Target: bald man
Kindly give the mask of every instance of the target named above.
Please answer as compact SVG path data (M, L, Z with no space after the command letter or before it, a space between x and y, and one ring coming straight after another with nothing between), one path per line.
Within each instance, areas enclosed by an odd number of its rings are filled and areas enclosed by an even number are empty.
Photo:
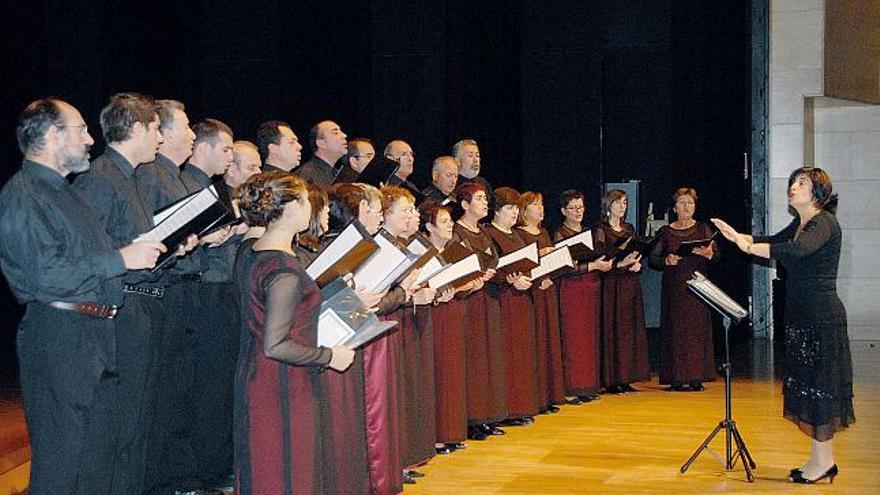
M425 196L438 202L444 204L451 198L457 184L458 176L458 166L453 156L445 155L436 158L433 163L432 170L432 184L422 191Z

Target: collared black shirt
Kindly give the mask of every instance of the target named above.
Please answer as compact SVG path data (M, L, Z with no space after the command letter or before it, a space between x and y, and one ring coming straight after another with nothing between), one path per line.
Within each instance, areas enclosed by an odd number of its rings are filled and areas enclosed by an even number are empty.
M432 184L422 190L421 194L427 198L437 202L441 204L448 199L453 203L455 203L454 196L445 194L440 190L432 183Z
M333 183L352 183L357 182L360 175L360 173L356 171L349 165L343 165L337 173Z
M321 188L325 188L333 183L335 176L335 169L329 164L318 156L313 156L311 159L302 165L296 170L295 174L311 182Z
M77 178L74 183L83 198L89 203L117 248L129 244L140 235L148 231L154 226L152 214L147 208L137 189L134 177L134 167L119 152L108 146L103 154L92 161L91 169ZM129 271L125 283L134 284L145 282L158 282L162 277L162 273L152 273L148 270ZM167 246L170 250L175 247Z
M158 154L154 162L142 164L135 169L134 176L137 189L148 211L154 213L158 210L186 196L193 191L189 191L181 179L179 166L162 154Z
M292 173L292 171L287 171L271 164L270 163L266 163L262 165L261 170L263 172L275 172Z
M122 289L122 277L126 272L123 260L114 243L88 202L56 171L26 159L21 168L6 184L0 193L0 265L14 294L22 304L38 301L94 302L121 305L123 300Z

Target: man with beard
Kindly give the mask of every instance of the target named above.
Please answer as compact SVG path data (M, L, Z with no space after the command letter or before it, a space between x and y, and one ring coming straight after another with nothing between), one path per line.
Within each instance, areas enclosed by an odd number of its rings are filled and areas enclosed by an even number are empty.
M335 122L329 121L322 121L314 126L310 131L309 139L311 148L314 154L312 158L304 164L297 170L296 174L322 188L326 188L333 182L335 175L335 165L338 160L347 153L347 136Z
M458 167L456 161L452 156L445 155L436 158L433 163L432 170L432 184L423 190L422 194L429 198L441 204L446 204L450 202L455 203L454 199L452 195L456 188L458 177Z
M260 125L257 134L257 144L261 160L264 162L263 171L274 171L289 172L300 165L302 145L288 123L278 120L271 120Z
M67 182L67 175L89 170L89 148L93 141L78 110L58 98L46 98L30 103L21 114L16 131L19 146L25 157L21 168L0 191L0 265L17 300L27 308L17 335L20 380L32 451L29 494L82 494L133 493L116 482L126 477L119 470L128 467L117 462L121 412L116 395L123 375L117 354L117 315L130 311L123 306L123 278L128 270L152 269L164 245L150 241L115 243L92 209L91 198L84 198Z
M492 195L494 191L488 181L479 175L481 168L480 153L478 145L476 141L471 139L464 139L457 142L453 147L453 155L458 167L458 173L460 176L456 187L456 191L466 184L471 183L476 183L482 186L487 192L489 198L490 212L493 208L494 201Z
M177 302L173 296L165 300L165 287L173 285L176 276L168 270L129 272L125 278L125 311L120 313L117 324L119 329L117 344L120 382L119 389L122 424L118 462L127 468L123 471L131 476L118 482L129 493L142 493L146 486L145 474L147 443L150 427L156 419L158 392L159 365L166 326L173 325ZM153 215L136 187L135 170L139 165L153 161L163 141L156 102L153 98L135 93L120 93L111 97L99 116L102 130L107 146L103 154L93 161L90 170L76 179L74 185L89 201L106 231L117 246L132 242L154 227ZM194 246L196 240L190 239L185 247L167 246L181 254Z

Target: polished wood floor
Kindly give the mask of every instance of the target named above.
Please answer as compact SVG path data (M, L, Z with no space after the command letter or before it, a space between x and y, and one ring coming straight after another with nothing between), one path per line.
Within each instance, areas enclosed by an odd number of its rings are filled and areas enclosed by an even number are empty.
M771 346L750 343L739 352L734 367L736 374L733 391L734 417L758 465L755 483L747 483L741 466L726 473L721 462L725 446L721 434L683 476L677 471L724 415L723 385L720 381L709 384L705 393L667 393L655 381L638 385L641 393L607 396L596 402L580 406L565 406L558 414L539 416L533 426L507 429L509 434L482 442L469 442L469 449L438 457L419 469L427 475L415 485L405 487L404 495L485 494L641 494L778 493L871 494L880 492L880 471L876 462L880 457L880 342L854 342L853 346L857 424L835 438L836 455L841 471L833 485L795 486L786 481L788 470L803 461L809 453L810 441L781 416L781 395ZM26 488L28 463L0 474L0 495L19 493ZM20 412L7 406L7 415L0 415L5 436L22 427Z
M733 388L733 416L757 464L755 483L747 483L741 466L727 473L723 468L724 440L720 434L712 444L712 451L704 452L684 475L678 469L724 416L723 382L712 382L704 393L675 393L664 391L655 381L638 385L641 393L607 396L587 405L563 407L559 414L539 416L533 426L507 429L509 434L482 442L469 442L466 450L438 457L419 469L427 476L404 490L405 495L482 494L642 494L775 493L880 494L880 363L880 350L874 342L854 342L857 424L834 439L840 474L832 485L794 486L786 480L789 469L800 464L809 454L810 440L780 416L782 400L779 381L773 379L772 364L748 363L749 369L739 369L737 375L754 375L758 378L736 377ZM755 349L765 359L773 354L765 349Z

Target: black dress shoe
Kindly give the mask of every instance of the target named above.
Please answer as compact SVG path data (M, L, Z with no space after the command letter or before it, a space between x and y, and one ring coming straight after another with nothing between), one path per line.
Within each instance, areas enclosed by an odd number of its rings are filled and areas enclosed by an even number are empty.
M829 483L833 483L834 478L838 475L839 471L837 464L835 464L821 475L814 479L808 479L804 477L802 471L798 470L793 470L793 474L790 476L790 480L794 483L801 484L813 484L825 479L829 479Z
M533 416L528 416L521 418L522 425L528 425L532 424L536 421L535 420Z
M560 408L554 405L549 405L546 411L548 413L554 414L559 412L560 410Z
M452 453L455 449L445 444L440 444L442 445L435 445L435 449L436 453L440 455Z
M405 471L405 474L410 476L413 478L422 478L425 476L422 472L412 469Z
M468 429L467 438L471 440L482 441L486 440L488 435L478 426L471 427Z
M524 420L520 418L509 418L500 422L499 424L506 427L513 427L524 426L525 424Z
M404 474L403 479L403 483L406 484L416 484L416 482L414 478L406 474Z
M693 381L695 382L690 382L689 387L690 391L695 392L703 391L706 389L705 388L702 383L698 381Z
M624 391L623 386L619 385L613 385L606 388L606 393L611 394L617 395L618 394L622 394Z
M565 400L565 404L568 405L582 405L584 402L577 397L567 397Z
M639 392L639 390L631 386L631 384L625 384L621 386L622 391L625 392Z
M593 394L584 394L586 395L582 395L578 396L578 400L579 400L583 403L589 403L599 399L600 397L599 395Z
M452 443L446 444L447 446L455 449L456 450L460 450L465 449L467 448L467 444L463 442L455 442L457 443Z
M505 435L506 433L505 431L492 425L484 424L480 426L484 426L484 432L488 435L493 435L497 436L501 435Z

